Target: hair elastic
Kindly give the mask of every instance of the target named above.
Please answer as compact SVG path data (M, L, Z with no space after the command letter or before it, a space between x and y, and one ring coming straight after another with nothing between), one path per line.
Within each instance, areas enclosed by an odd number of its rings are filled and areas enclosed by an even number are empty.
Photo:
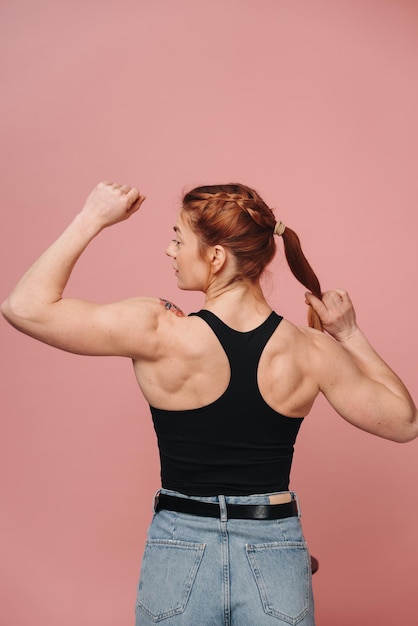
M286 228L285 224L284 223L280 221L276 221L276 222L273 233L279 236L282 236Z

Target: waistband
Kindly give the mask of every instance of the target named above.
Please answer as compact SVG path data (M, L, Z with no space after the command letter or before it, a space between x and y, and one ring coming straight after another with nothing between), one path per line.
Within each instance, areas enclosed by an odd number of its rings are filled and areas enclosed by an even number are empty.
M200 500L180 497L159 492L155 495L154 508L155 512L162 510L168 510L198 516L226 519L274 520L297 516L299 515L297 500L293 499L289 502L278 504L233 504L226 502L224 496L219 496L219 503L207 502Z

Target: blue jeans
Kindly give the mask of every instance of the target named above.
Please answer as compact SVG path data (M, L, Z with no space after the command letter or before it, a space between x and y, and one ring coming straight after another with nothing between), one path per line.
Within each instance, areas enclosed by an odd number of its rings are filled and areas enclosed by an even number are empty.
M150 626L157 623L166 626L282 626L286 625L315 626L310 559L298 516L277 520L249 520L227 519L225 504L269 504L268 494L248 496L192 497L200 501L220 503L221 519L202 517L163 510L155 514L149 529L144 554L136 602L136 626ZM162 489L161 493L183 497L189 496Z

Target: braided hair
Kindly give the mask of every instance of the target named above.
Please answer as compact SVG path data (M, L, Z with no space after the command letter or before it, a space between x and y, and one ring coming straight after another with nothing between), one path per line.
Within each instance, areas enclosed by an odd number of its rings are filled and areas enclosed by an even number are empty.
M228 249L235 257L237 272L233 281L245 280L255 282L259 280L266 267L274 258L276 251L276 244L274 236L276 221L274 214L257 192L249 187L238 183L221 185L200 186L186 193L183 198L182 212L187 218L193 230L199 237L202 254L206 247L221 245ZM302 251L300 241L295 232L286 227L282 233L286 258L292 273L308 290L318 297L322 297L319 281ZM320 321L315 312L309 306L308 315L308 322L310 326L321 329Z

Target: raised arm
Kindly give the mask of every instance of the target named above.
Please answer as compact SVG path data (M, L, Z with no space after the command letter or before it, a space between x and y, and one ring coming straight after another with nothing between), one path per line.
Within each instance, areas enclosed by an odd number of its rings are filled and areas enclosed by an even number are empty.
M156 324L157 313L161 308L155 300L138 298L109 305L100 305L90 302L62 297L64 290L76 262L87 246L104 228L127 219L138 210L145 198L137 189L110 183L100 183L89 195L81 211L61 235L26 272L1 307L2 314L18 330L46 343L71 352L96 355L111 354L137 357L132 353L133 337L136 328L144 336L143 349L146 353L146 337ZM141 344L137 342L138 350Z
M335 342L318 333L315 339L318 349L318 370L321 375L321 390L338 413L354 425L367 431L391 440L401 442L409 441L418 436L418 414L417 409L406 387L396 374L375 351L357 325L353 306L347 292L340 290L325 292L321 301L311 294L306 294L307 301L319 315L324 329L333 337Z

